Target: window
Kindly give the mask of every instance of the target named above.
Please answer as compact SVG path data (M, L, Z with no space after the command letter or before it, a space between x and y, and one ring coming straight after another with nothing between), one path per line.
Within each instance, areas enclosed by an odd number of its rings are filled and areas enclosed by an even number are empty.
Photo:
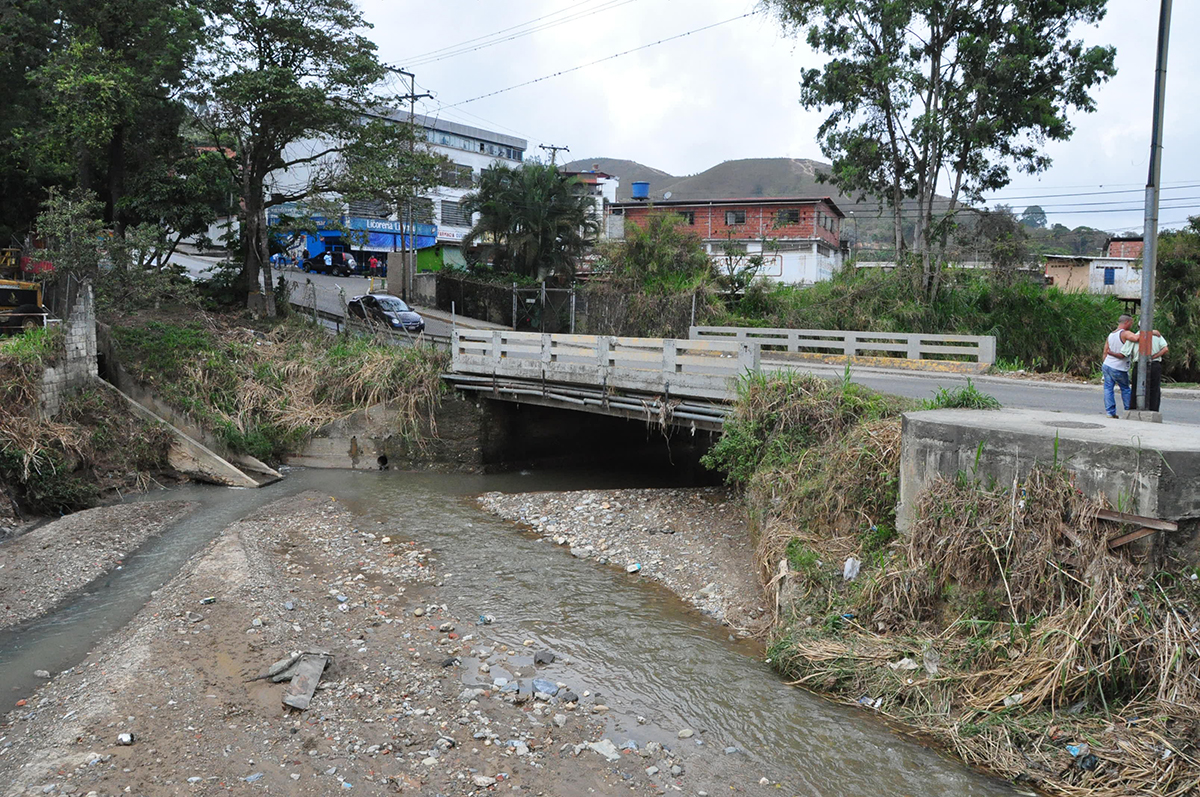
M799 209L793 208L791 209L782 209L777 212L776 225L780 226L790 224L795 224L799 223L800 217L800 213Z
M407 212L410 208L416 224L433 224L433 200L426 198L418 198L411 202L410 206L402 208L402 213L401 217L404 222L408 220Z
M691 226L695 225L695 211L678 211L677 213L685 220L687 225Z
M744 224L746 221L746 214L745 210L729 210L725 212L725 225L733 225Z
M347 204L348 206L348 214L355 217L385 219L391 214L385 203L375 200L349 200Z
M1106 267L1104 270L1104 279L1103 284L1107 286L1115 285L1115 267Z
M474 178L473 171L470 166L454 164L447 164L442 167L441 171L439 185L454 188L468 188L472 187Z
M471 227L471 220L464 212L458 202L443 200L441 203L441 224L445 226L464 227Z

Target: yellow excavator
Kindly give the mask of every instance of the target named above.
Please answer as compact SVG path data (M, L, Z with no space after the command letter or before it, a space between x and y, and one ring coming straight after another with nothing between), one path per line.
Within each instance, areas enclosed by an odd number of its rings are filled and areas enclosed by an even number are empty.
M18 278L22 275L20 259L21 251L15 248L0 249L0 334L18 334L28 322L40 326L45 324L46 312L42 305L42 283L34 281L26 281Z

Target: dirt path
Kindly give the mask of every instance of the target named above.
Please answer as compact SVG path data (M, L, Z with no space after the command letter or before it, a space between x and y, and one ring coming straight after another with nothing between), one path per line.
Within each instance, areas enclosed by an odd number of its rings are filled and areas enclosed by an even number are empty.
M129 626L97 647L80 665L62 673L8 716L0 731L0 783L6 795L199 795L269 791L292 795L328 795L336 793L451 795L499 791L570 797L616 793L779 794L738 758L681 739L678 751L651 744L638 751L617 752L604 742L605 710L585 695L533 693L536 648L509 649L493 642L438 601L436 577L427 552L407 542L357 530L352 517L325 494L307 493L275 503L229 528L154 596ZM308 712L281 706L285 685L251 679L290 651L320 649L333 655ZM460 656L508 672L519 688L509 692L490 684L464 684ZM132 744L118 744L120 734L132 734Z

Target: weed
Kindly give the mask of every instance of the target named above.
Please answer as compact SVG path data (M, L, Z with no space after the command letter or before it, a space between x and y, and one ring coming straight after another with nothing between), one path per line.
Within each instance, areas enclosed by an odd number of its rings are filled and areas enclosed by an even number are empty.
M1001 403L994 397L981 391L968 378L967 385L953 388L939 388L934 398L920 402L919 408L923 410L948 409L983 409L992 410L1001 408Z

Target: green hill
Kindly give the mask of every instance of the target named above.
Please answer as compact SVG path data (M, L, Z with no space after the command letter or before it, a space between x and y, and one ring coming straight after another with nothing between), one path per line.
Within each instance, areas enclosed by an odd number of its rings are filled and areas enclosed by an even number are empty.
M661 199L668 190L674 199L706 199L796 196L832 196L839 205L854 205L851 200L843 196L832 187L817 182L817 175L830 168L828 164L807 159L771 158L744 159L724 162L696 175L678 176L633 161L608 158L578 159L564 165L565 170L580 171L594 169L619 177L618 201L630 200L632 183L639 181L649 182L651 199Z

